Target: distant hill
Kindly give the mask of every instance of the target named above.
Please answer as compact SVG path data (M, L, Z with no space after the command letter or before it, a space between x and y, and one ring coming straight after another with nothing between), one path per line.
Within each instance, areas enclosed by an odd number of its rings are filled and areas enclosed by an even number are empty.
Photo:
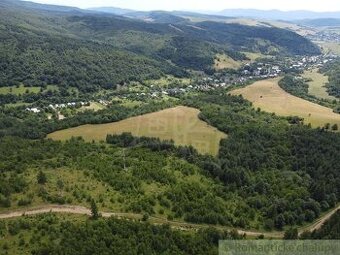
M100 12L113 14L118 15L123 15L128 13L135 12L134 10L118 8L114 7L98 7L94 8L90 8L87 10Z
M340 18L340 12L322 12L302 11L304 10L298 11L290 11L270 10L266 10L246 9L227 9L222 11L214 13L215 14L234 17L244 17L261 19L278 20L293 20L312 19L333 18Z
M314 27L340 27L340 17L339 19L331 18L325 18L321 19L315 19L299 20L295 21L297 24Z
M124 16L132 18L136 18L145 21L160 23L172 23L172 24L184 22L188 21L188 20L177 15L172 14L171 12L161 11L151 11L149 12L135 12L125 13Z
M81 90L94 90L100 87L111 88L119 83L123 84L128 81L139 81L158 78L165 75L186 76L188 69L202 71L209 73L213 72L214 58L217 54L227 54L235 60L242 60L246 58L240 51L260 52L266 54L299 55L313 55L321 53L319 48L305 38L293 32L283 29L268 27L257 27L208 21L193 23L186 19L168 12L151 12L146 14L151 19L146 22L140 19L146 13L135 13L132 18L112 14L74 8L37 4L12 0L0 0L0 86L12 85L22 83L29 85L41 85L54 84L65 87L70 86L76 87Z

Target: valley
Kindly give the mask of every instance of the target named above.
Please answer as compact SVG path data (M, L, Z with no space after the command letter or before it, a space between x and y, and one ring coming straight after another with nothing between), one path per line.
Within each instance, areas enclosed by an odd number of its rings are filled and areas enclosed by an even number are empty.
M340 170L340 74L339 36L340 12L281 11L277 1L265 4L278 6L279 10L229 9L217 11L177 11L188 2L175 3L174 11L150 11L143 2L137 4L144 10L135 10L128 0L120 8L96 6L99 2L85 8L43 4L18 0L0 0L0 255L60 255L145 254L218 255L219 240L255 240L262 239L307 240L340 239Z

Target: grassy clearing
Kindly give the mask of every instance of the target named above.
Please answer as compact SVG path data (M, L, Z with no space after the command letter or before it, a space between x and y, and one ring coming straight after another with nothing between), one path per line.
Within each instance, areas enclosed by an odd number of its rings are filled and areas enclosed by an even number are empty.
M303 77L307 79L311 79L313 81L308 82L309 87L308 92L310 94L319 98L330 99L330 100L337 99L334 97L329 95L327 92L325 85L328 81L328 77L320 73L319 73L317 69L315 69L311 71L305 71L303 75Z
M318 45L322 48L324 53L329 54L329 53L333 54L340 55L340 43L332 42L319 42Z
M51 138L55 140L66 140L72 137L82 136L87 141L98 141L105 140L107 134L120 134L124 132L131 132L133 135L138 136L157 137L161 139L168 140L172 139L178 145L191 145L197 149L200 153L208 153L213 155L217 155L219 147L220 140L226 136L225 134L212 127L198 118L199 110L187 107L181 106L169 109L158 112L152 113L130 118L119 122L96 125L85 125L55 132L48 135L48 138Z
M265 55L261 53L249 52L241 52L244 53L247 57L248 58L249 58L251 62L253 62L260 58L265 58L269 56L267 55Z
M12 86L4 87L0 87L0 94L10 94L19 95L27 93L25 92L32 93L39 93L41 88L39 87L25 87L22 85L18 86L20 87Z
M224 54L217 54L214 60L214 67L216 70L229 69L237 69L241 67L242 65L242 61L236 61L230 57Z
M105 108L105 106L97 102L90 102L90 105L88 106L84 106L80 108L80 111L89 110L97 111L101 110Z
M41 87L36 86L34 87L26 87L22 84L19 86L14 86L0 87L0 94L8 94L21 95L27 93L38 93L41 91ZM46 91L57 91L58 89L59 88L55 85L47 85L46 89L43 90Z
M159 79L154 80L150 80L144 81L145 85L149 87L150 86L163 87L167 87L171 84L176 84L189 85L191 84L191 79L187 78L178 78L168 75L170 76L166 76Z
M316 104L289 94L279 87L278 83L279 79L269 79L271 80L259 81L249 86L232 91L231 94L236 95L241 95L245 98L253 103L255 107L258 107L268 112L273 112L279 115L286 116L299 116L305 119L305 123L310 123L314 127L320 127L327 123L336 124L340 125L340 114L333 113L332 109Z
M248 63L253 62L260 58L262 58L269 57L260 53L246 52L241 52L244 54L251 60L247 61L237 61L228 56L224 54L217 54L215 57L214 62L214 66L215 70L230 69L238 69L243 65Z
M32 104L29 103L20 102L16 103L6 104L5 106L9 108L13 108L23 106L28 106Z

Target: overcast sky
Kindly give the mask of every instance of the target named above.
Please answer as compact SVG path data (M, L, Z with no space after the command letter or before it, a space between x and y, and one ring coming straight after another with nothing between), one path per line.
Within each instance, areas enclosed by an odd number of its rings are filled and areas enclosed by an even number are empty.
M82 8L105 6L118 7L139 10L217 10L228 9L243 8L262 9L267 10L271 9L290 10L301 10L324 11L340 11L340 0L33 0L33 2L72 6L76 6Z

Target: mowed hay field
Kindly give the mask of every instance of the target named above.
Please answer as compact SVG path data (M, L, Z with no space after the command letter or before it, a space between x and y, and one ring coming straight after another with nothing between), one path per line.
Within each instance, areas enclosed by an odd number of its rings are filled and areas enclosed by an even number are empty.
M282 116L299 116L305 119L305 123L310 123L314 127L322 127L326 123L336 124L340 125L340 114L333 113L332 109L316 104L289 94L279 87L278 83L279 79L270 79L256 82L244 88L231 91L231 94L236 95L241 95L245 98L253 103L255 107L260 107L263 111L272 112Z
M242 61L237 61L226 55L222 54L217 54L214 61L214 66L215 70L230 69L237 69L241 67L242 65Z
M81 136L87 141L105 141L107 134L120 134L124 132L130 132L136 136L157 137L163 140L174 140L176 145L191 145L203 154L217 155L219 148L219 143L221 139L226 137L226 135L198 118L199 110L192 108L181 106L168 109L157 112L130 118L117 122L105 124L91 125L84 125L77 127L59 131L49 134L48 137L55 140L66 140L72 137L77 137Z
M310 79L313 81L308 82L309 87L308 92L311 95L321 98L334 100L336 98L328 94L325 85L328 81L328 77L318 72L318 69L314 69L310 71L305 71L303 75L304 78Z

